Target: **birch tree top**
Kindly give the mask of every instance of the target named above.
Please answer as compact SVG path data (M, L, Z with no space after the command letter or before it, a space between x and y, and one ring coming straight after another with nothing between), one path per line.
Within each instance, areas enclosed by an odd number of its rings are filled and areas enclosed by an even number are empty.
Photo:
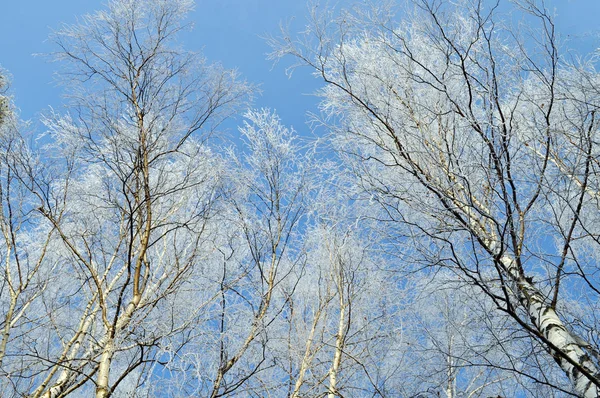
M28 123L20 120L19 98L8 71L0 72L0 396L50 398L73 396L128 397L488 397L600 397L600 60L598 46L587 47L585 38L562 38L554 12L541 0L520 0L511 2L416 0L343 4L338 9L311 2L300 27L290 24L264 39L271 48L269 60L292 64L280 76L302 67L310 72L298 79L304 90L319 87L311 99L313 136L286 125L304 118L304 107L284 92L257 100L283 106L283 118L270 108L250 109L261 88L228 65L257 50L239 29L262 24L271 12L292 12L291 6L249 12L250 3L222 2L210 12L189 0L110 0L103 7L51 32L48 59L53 60L65 99ZM190 16L200 12L211 44L226 48L221 63L185 46L191 38ZM237 128L235 138L222 134L224 127ZM226 37L238 42L238 47L224 45ZM221 20L229 34L218 35Z
M287 79L280 67L272 68L272 62L266 60L265 54L270 51L263 38L278 33L280 24L289 25L300 30L307 22L309 2L301 1L241 0L212 1L198 2L188 19L195 29L184 37L186 48L203 52L208 60L222 62L226 68L236 68L246 79L261 86L262 95L257 98L256 105L276 108L287 123L297 127L305 125L305 111L316 109L316 100L311 95L319 85L307 71L296 71L294 79ZM46 39L51 31L59 29L62 23L74 23L76 18L101 7L102 2L85 2L74 0L62 0L58 5L38 0L26 0L5 3L0 14L0 65L10 71L13 91L24 119L30 119L49 106L60 108L62 91L53 81L56 65L47 62L46 58L33 55L50 53L53 49ZM597 24L594 16L600 14L600 5L595 0L575 0L570 2L558 1L546 2L549 9L556 10L557 26L564 38L569 38L577 48L584 42L588 48L593 42L590 38L597 34ZM351 0L336 1L339 8L353 4Z

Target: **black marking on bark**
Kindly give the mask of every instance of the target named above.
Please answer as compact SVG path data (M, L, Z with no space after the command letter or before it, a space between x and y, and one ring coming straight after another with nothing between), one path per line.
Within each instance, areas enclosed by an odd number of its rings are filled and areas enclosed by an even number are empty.
M551 307L547 307L542 311L542 315L544 315L544 316L548 314L549 312L553 310Z
M544 335L548 336L550 332L553 328L556 328L564 330L564 328L562 325L554 323L555 322L550 322L546 327L542 328L541 329L542 333L544 333Z

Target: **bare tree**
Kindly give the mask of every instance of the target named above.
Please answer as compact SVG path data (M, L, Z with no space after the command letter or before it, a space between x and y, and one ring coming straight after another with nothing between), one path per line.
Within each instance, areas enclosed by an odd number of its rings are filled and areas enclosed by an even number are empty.
M233 155L232 167L230 171L232 190L228 202L232 210L230 224L235 227L231 231L237 240L237 250L245 254L223 266L220 324L219 330L220 340L219 364L212 388L211 397L223 396L252 387L243 385L252 378L263 380L259 391L266 391L273 381L262 378L259 373L270 366L268 360L274 360L266 348L272 336L272 325L280 317L289 297L282 292L282 286L292 287L288 294L293 294L296 276L303 266L305 254L302 248L302 235L299 231L300 225L306 214L306 201L311 185L307 174L311 161L301 153L293 130L284 127L277 116L268 110L247 111L244 126L240 128L246 147L242 156ZM243 363L242 367L234 373L231 369ZM230 288L232 278L240 281Z
M39 161L28 149L26 139L19 134L21 126L17 119L16 113L8 96L0 95L0 227L3 239L1 245L2 272L0 278L0 373L2 377L0 384L0 392L4 395L9 395L24 381L23 377L29 372L27 365L23 366L23 359L19 354L24 351L27 341L28 331L36 327L37 319L44 314L36 311L47 286L56 280L52 274L56 263L48 260L52 239L55 232L54 228L45 225L39 215L31 209L35 204L30 191L39 170ZM6 93L7 79L0 75L0 92Z
M3 289L8 289L10 302L3 320L4 335L22 316L22 311L39 298L47 313L33 311L26 319L37 318L27 332L30 345L23 347L20 355L38 362L21 375L30 381L21 390L33 397L63 397L79 389L107 398L132 374L145 381L136 371L149 370L164 339L194 326L191 320L215 298L203 294L203 286L195 286L195 307L183 317L175 315L168 322L159 318L182 297L178 292L207 256L209 236L214 226L209 225L220 186L220 160L204 145L208 136L223 119L248 98L251 88L238 80L235 73L207 63L199 56L176 48L176 34L185 27L182 20L193 4L188 1L140 1L118 0L110 2L107 10L84 17L79 25L65 26L53 36L61 50L54 55L66 65L65 79L69 85L70 113L63 115L54 113L45 119L50 142L39 151L41 173L23 161L23 177L14 178L9 167L3 167L3 190L13 189L9 196L3 196L3 229L7 250ZM33 279L45 262L55 265L53 271L62 275L62 281ZM32 196L18 208L13 204L19 197L12 185L22 182ZM27 232L37 234L37 244L24 247L18 235ZM5 157L26 156L28 148L12 146ZM35 283L40 284L33 294L25 294Z
M282 338L287 331L287 347L273 347L278 352L283 370L288 374L289 381L287 394L292 397L386 396L386 383L393 377L384 357L386 352L391 352L398 349L398 335L390 331L399 328L398 307L406 297L396 286L397 279L385 270L369 239L360 216L364 210L349 203L346 192L341 191L336 167L326 162L319 167L326 169L320 176L320 184L312 219L307 230L307 257L306 266L293 294L289 294L288 309L282 322L286 326L281 333Z
M436 395L448 397L467 397L512 396L520 392L539 397L553 396L556 392L543 380L553 380L558 372L552 368L552 359L543 353L532 349L527 334L511 326L511 317L495 312L493 301L481 296L476 287L467 285L458 276L442 270L433 277L417 273L412 278L414 298L403 303L404 343L408 346L405 352L404 380L403 391L407 396ZM545 367L543 375L538 368L542 363ZM538 377L537 384L532 383L532 377Z
M332 141L353 167L369 200L380 203L385 221L394 223L435 244L421 253L432 263L454 269L484 294L559 365L571 386L562 388L580 396L597 397L600 391L597 317L577 314L576 306L585 306L584 312L594 314L598 309L598 271L596 249L597 180L598 80L594 61L573 65L561 54L552 17L542 5L532 1L516 2L513 17L501 17L498 4L470 1L453 4L439 1L418 0L406 6L403 20L394 19L391 7L359 8L336 15L329 13L313 14L313 24L297 42L286 37L276 44L275 57L291 53L302 64L311 66L324 81L322 112L340 122ZM509 26L516 13L528 22L522 32ZM566 384L559 380L537 380L557 386Z
M66 112L51 111L43 120L47 132L35 141L23 135L8 96L0 94L0 261L0 395L60 398L69 395L122 396L375 397L444 395L449 398L515 394L519 390L530 396L566 395L596 397L600 391L599 246L598 112L600 87L595 58L576 64L563 55L549 11L532 0L517 1L510 17L503 17L497 5L471 0L455 3L433 0L412 0L397 20L392 6L363 6L339 13L314 11L312 24L300 40L282 39L274 55L293 54L301 65L309 65L327 84L321 89L323 120L333 133L327 138L343 162L329 152L319 160L318 142L308 148L270 110L247 111L240 144L224 150L209 144L219 124L246 102L253 89L231 72L177 47L177 36L193 3L189 0L111 0L105 9L53 34L68 96ZM518 14L528 26L510 27Z

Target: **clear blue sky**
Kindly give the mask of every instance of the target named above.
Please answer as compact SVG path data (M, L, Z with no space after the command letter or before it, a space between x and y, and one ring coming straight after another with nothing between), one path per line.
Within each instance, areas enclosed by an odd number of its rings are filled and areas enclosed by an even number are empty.
M297 71L290 81L284 74L284 64L273 66L264 55L270 50L260 36L278 33L280 22L295 17L292 26L298 30L302 28L307 9L305 0L198 0L191 18L195 26L194 32L185 35L183 44L187 49L203 52L209 61L219 61L228 68L237 68L248 81L260 85L263 94L256 99L255 106L277 109L285 124L292 125L298 130L305 130L306 111L315 109L317 99L311 95L321 82L311 77L307 69ZM54 85L52 75L60 65L50 63L43 57L35 57L31 54L50 52L55 49L46 39L51 29L60 27L61 23L75 23L77 16L102 8L105 2L98 0L2 0L0 8L0 65L12 74L12 91L23 118L35 120L37 114L49 106L61 108L61 88ZM574 40L578 46L600 45L599 34L600 0L553 0L549 2L556 9L558 31L565 37L596 36L592 38ZM336 3L349 4L352 0L341 0Z

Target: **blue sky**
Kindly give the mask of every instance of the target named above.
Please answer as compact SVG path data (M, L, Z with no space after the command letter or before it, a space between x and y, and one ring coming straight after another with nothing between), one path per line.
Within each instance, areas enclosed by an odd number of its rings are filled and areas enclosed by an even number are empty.
M183 37L184 47L196 51L202 51L210 61L220 61L225 67L238 69L246 80L260 86L262 93L255 101L255 106L276 109L286 125L292 125L301 132L309 128L305 125L306 111L315 110L317 99L311 95L319 85L319 81L311 76L307 69L297 70L291 80L285 76L285 62L274 66L265 56L269 49L262 36L278 33L280 22L289 21L293 16L292 25L296 31L303 27L307 8L305 0L199 0L191 17L195 30ZM53 83L53 74L60 65L49 63L45 57L33 57L34 53L48 53L55 49L46 39L51 29L59 28L62 23L75 23L78 15L92 12L103 7L104 1L96 0L21 0L17 1L3 0L0 9L0 65L12 74L12 93L24 119L31 119L35 122L36 116L50 106L60 109L62 89ZM554 0L548 3L556 10L558 31L585 51L600 44L599 36L600 0ZM350 4L351 0L340 0L338 4Z
M269 48L263 37L270 34L275 35L279 32L279 23L296 16L292 22L299 30L303 27L302 18L308 11L304 1L244 0L199 0L190 18L194 26L193 31L182 36L183 45L186 49L202 52L210 62L221 62L225 67L238 69L244 79L259 86L262 94L257 96L254 106L276 109L286 124L295 126L297 130L305 129L305 115L308 110L315 108L316 98L310 95L318 85L318 81L310 75L306 68L303 73L295 73L293 79L287 79L283 65L273 67L273 62L265 59ZM53 82L53 75L61 65L49 62L46 57L32 55L56 50L47 38L52 29L58 29L62 23L75 23L78 16L103 8L104 1L94 0L63 0L51 1L31 0L5 1L0 10L0 66L9 71L12 79L11 92L23 119L31 119L35 123L36 116L50 106L60 109L62 89Z

